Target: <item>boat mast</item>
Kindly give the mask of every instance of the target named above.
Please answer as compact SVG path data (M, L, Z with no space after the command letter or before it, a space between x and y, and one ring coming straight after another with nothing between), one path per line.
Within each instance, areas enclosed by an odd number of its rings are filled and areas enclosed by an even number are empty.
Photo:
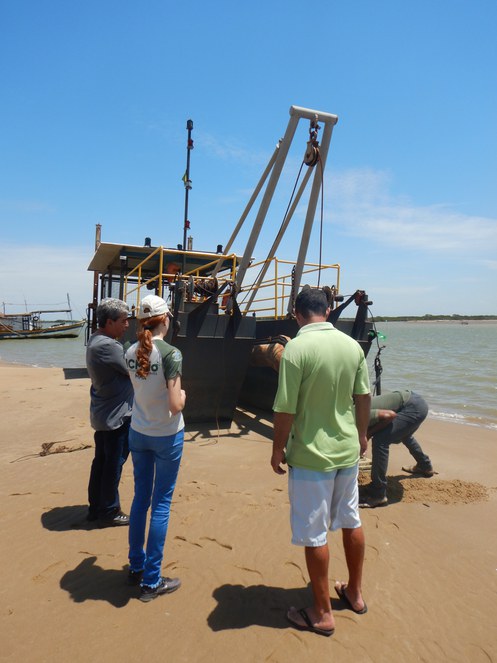
M190 227L190 223L188 219L188 206L189 192L192 187L192 183L190 179L190 153L193 148L193 141L191 138L191 133L193 129L193 121L189 119L186 127L188 132L187 145L187 157L186 170L183 179L185 190L185 205L184 218L183 241L182 249L185 253L187 246L187 231ZM185 273L186 269L186 254L183 252L182 273Z
M90 333L96 331L97 327L96 311L98 304L98 297L99 275L99 271L93 271L93 286L92 301L88 308L88 316L87 339ZM101 224L97 223L95 230L95 252L97 251L101 243ZM92 312L90 321L90 311Z

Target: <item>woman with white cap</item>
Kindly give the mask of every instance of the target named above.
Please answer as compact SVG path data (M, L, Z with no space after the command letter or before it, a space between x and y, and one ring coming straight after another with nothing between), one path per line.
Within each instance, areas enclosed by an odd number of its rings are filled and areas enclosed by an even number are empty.
M164 545L167 532L171 501L175 486L183 449L184 431L183 409L185 405L186 395L181 386L182 356L180 351L164 341L172 317L166 302L156 295L147 295L141 302L137 316L138 321L137 342L126 351L126 360L134 390L134 398L129 440L134 470L135 493L130 514L129 543L129 566L128 584L141 585L140 600L147 602L163 594L175 591L181 584L179 579L163 577L161 571ZM151 515L147 542L144 550L147 514L151 503Z

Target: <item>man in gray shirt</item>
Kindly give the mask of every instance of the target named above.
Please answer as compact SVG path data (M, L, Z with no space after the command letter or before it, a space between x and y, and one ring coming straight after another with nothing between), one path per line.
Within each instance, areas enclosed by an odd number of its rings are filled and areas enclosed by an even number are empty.
M372 398L370 419L368 429L368 438L372 437L371 485L360 489L360 508L373 508L387 505L387 473L390 445L402 442L416 462L414 466L405 467L401 468L408 473L432 478L434 472L430 458L421 448L414 435L428 414L428 406L425 400L419 395L409 390L404 390L383 394Z
M129 525L129 516L121 511L118 487L121 475L122 467L129 454L128 434L133 398L133 390L125 361L123 347L118 340L124 333L128 326L129 309L126 303L118 299L108 298L101 301L96 310L98 328L89 339L86 354L87 369L91 379L90 400L90 417L91 425L94 430L95 454L92 464L88 488L89 509L87 519L91 521L99 520L102 526Z

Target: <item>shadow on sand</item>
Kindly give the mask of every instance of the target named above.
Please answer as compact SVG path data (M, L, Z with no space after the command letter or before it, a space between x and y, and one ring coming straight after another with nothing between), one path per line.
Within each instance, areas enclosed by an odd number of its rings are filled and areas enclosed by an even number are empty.
M273 433L272 422L272 413L244 408L235 410L232 426L226 428L226 422L220 423L218 428L217 423L187 423L185 427L185 440L189 441L202 442L202 440L211 441L215 438L243 438L254 433L271 441Z
M64 378L68 380L73 379L78 379L89 378L88 372L86 368L63 368Z
M117 608L123 608L131 599L139 597L139 587L131 587L126 585L127 567L123 566L121 570L114 570L104 569L95 564L97 557L93 556L84 559L75 569L65 572L60 581L60 587L69 593L72 600L78 604L88 600L105 601Z
M98 527L98 523L86 521L88 510L88 505L69 505L71 506L55 507L46 512L41 515L41 522L44 528L50 531L58 531L56 532L70 531L75 529L88 530L92 530Z
M214 631L218 631L230 629L240 629L255 625L281 629L291 627L286 619L286 613L291 606L300 608L312 605L312 595L310 586L290 589L261 585L246 586L226 584L219 587L212 593L218 604L207 618L209 627ZM346 608L339 598L331 598L332 609L340 611Z

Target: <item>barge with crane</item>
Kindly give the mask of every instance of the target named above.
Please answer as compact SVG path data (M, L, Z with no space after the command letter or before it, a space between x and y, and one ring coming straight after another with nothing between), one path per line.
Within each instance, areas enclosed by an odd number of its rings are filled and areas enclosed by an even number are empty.
M368 317L370 302L365 290L357 290L346 297L340 293L340 265L322 263L320 246L319 261L312 263L306 261L312 229L321 194L321 238L324 172L333 129L338 119L336 115L291 105L288 124L226 245L218 244L215 251L193 250L188 216L189 193L191 189L190 168L193 122L187 121L187 167L183 179L185 187L185 210L182 243L172 247L162 244L154 245L148 236L141 245L102 242L101 226L97 225L94 255L87 269L94 274L92 300L88 308L88 333L96 329L96 308L103 297L117 297L127 302L132 312L127 340L134 340L136 333L135 312L144 296L153 292L167 300L175 319L166 340L180 349L183 355L182 383L188 394L184 415L187 423L214 422L220 427L230 427L236 406L267 410L271 409L277 383L277 368L274 359L289 338L294 337L298 330L293 310L296 296L302 287L320 287L325 291L331 308L329 319L336 327L357 340L367 355L375 335L374 326ZM309 132L299 173L292 196L267 255L261 260L254 260L255 250L300 121L309 122ZM276 253L312 177L296 260L278 260ZM247 242L242 253L231 251L239 234L250 215L254 218ZM350 305L354 314L346 318L341 315Z

